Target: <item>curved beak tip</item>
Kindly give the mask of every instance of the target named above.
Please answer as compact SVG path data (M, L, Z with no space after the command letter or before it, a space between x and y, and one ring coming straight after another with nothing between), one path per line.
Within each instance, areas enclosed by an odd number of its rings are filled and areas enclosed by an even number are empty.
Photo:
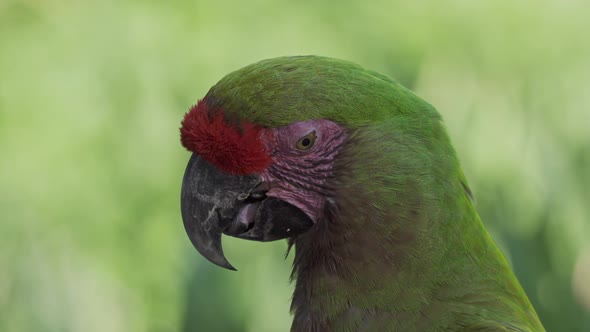
M229 270L237 271L225 257L221 243L221 233L210 233L209 237L200 235L193 230L191 233L190 227L186 227L187 234L189 237L194 248L204 257L212 263L218 266L225 268Z
M224 253L217 251L219 252L205 253L200 253L211 262L223 268L234 271L238 270L230 264L223 254Z

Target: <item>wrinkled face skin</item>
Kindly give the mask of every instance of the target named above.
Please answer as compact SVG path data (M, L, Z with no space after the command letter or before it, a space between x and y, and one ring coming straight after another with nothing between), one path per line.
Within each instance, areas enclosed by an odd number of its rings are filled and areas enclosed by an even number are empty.
M348 136L345 128L328 120L309 120L277 128L266 128L247 123L231 124L223 119L223 110L210 111L205 103L201 102L185 116L181 130L181 141L186 148L194 152L184 175L181 202L182 216L188 236L197 250L213 263L229 269L234 269L224 257L220 241L222 233L240 238L259 241L270 241L295 236L307 231L316 223L322 220L325 202L332 197L331 183L334 173L334 166L337 156Z
M263 181L269 185L266 195L270 197L275 197L291 204L302 210L315 223L320 219L326 199L331 193L328 183L333 174L335 159L345 138L345 132L343 128L329 120L311 120L295 123L286 127L271 129L267 129L271 132L270 139L265 142L272 156L272 164L261 174Z

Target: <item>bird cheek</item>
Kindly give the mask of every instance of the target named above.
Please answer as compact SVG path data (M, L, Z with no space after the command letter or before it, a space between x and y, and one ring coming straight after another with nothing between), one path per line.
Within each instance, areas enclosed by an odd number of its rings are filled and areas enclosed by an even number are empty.
M267 197L273 197L291 204L299 209L303 212L312 220L314 224L321 218L325 201L325 197L314 191L305 189L300 186L293 185L293 182L288 179L290 160L276 151L285 148L277 138L278 132L272 131L267 131L267 135L273 135L274 142L271 144L274 150L268 149L276 152L270 157L272 158L271 165L262 172L258 174L262 179L264 188L265 188Z

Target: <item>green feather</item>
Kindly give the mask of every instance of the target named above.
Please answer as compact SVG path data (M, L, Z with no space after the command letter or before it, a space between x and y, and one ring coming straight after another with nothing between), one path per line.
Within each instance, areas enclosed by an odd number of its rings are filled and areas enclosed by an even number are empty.
M390 78L345 61L312 56L269 59L246 67L228 75L211 89L207 97L222 106L229 117L252 122L268 127L284 126L294 122L320 118L334 121L350 129L352 135L338 158L333 185L337 188L331 218L294 240L296 250L294 272L296 286L292 309L295 315L294 331L412 331L445 330L468 331L544 331L540 321L505 258L485 229L474 207L469 188L439 114L432 106Z

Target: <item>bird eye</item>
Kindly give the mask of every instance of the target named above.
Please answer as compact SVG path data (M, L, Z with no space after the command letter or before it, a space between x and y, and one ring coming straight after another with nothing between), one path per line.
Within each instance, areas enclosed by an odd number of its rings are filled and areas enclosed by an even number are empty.
M305 151L310 149L314 144L316 139L316 135L315 131L314 131L301 138L297 141L296 146L297 149Z

